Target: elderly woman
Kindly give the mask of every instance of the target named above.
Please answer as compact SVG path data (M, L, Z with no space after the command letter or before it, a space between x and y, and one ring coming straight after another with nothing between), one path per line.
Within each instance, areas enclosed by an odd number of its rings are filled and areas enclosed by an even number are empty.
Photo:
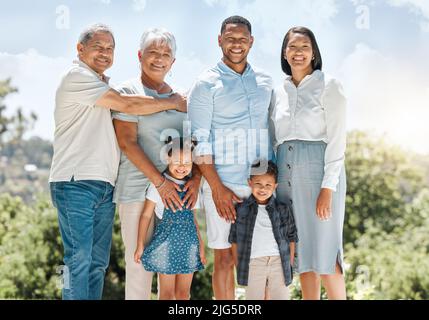
M181 200L176 190L180 190L177 185L163 177L162 172L166 169L166 164L160 156L160 152L164 145L165 135L183 135L183 123L186 119L186 110L169 110L142 116L135 116L122 113L113 113L114 125L121 153L119 172L114 196L114 200L119 206L122 236L125 247L126 277L126 299L151 299L152 273L145 270L142 265L134 262L133 255L136 247L139 219L144 205L146 189L151 181L155 185L164 203L173 210L188 201L188 207L193 207L196 202L201 175L196 171L186 185L187 197ZM120 92L132 95L137 94L151 96L155 98L168 98L175 92L164 80L175 61L176 43L173 34L164 29L153 28L144 32L138 53L141 69L140 77L127 81L118 88ZM150 241L154 224L152 220L146 241Z

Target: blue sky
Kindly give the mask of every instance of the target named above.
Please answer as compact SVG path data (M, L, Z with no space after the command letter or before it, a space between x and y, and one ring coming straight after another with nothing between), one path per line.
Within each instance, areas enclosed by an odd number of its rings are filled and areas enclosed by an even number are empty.
M427 123L429 116L429 64L427 57L429 50L429 1L421 0L190 0L84 0L42 1L16 0L3 3L0 13L0 79L11 77L13 83L21 91L5 100L11 110L21 105L26 112L34 111L40 116L33 133L52 140L54 127L53 115L55 90L60 76L76 55L75 47L79 33L87 25L96 22L102 22L110 25L115 33L117 44L114 66L107 72L116 84L139 74L137 55L140 36L147 27L164 26L175 34L178 45L177 60L167 81L184 90L190 87L198 74L218 61L222 54L217 45L217 37L222 20L230 15L237 14L245 16L252 22L255 39L255 43L248 60L272 75L276 85L280 85L284 77L281 71L279 61L281 43L284 35L289 28L296 25L309 26L315 33L322 51L325 71L341 80L348 98L348 128L369 130L381 134L385 133L389 139L403 146L420 152L429 153L429 145L426 141L429 131Z

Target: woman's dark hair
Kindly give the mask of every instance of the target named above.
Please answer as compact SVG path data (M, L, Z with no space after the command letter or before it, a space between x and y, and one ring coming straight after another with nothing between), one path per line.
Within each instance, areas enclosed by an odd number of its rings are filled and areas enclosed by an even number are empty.
M314 33L309 29L305 27L292 27L286 34L283 41L281 52L281 66L284 73L288 75L292 75L291 67L287 60L284 56L285 55L285 51L289 42L291 34L298 33L307 36L310 40L312 45L313 53L315 59L311 61L313 70L322 70L322 58L320 52Z
M187 143L189 145L191 153L193 151L195 146L197 145L197 141L189 137L185 138L181 137L177 137L173 138L172 136L168 136L166 140L165 139L165 144L169 145L167 153L168 157L172 156L173 149L180 150L184 150Z

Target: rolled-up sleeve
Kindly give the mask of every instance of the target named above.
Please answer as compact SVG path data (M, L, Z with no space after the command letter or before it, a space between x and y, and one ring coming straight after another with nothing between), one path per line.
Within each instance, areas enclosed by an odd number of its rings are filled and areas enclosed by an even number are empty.
M211 140L211 130L213 114L213 97L208 83L202 81L198 81L191 90L188 103L188 115L191 125L192 136L199 142L195 149L195 154L198 156L209 155L213 155L213 148Z
M84 68L78 67L69 72L65 77L58 93L60 99L69 104L77 103L83 105L89 106L93 107L98 99L111 89L109 85L98 78L92 73Z
M112 118L115 119L122 121L129 122L138 123L139 119L139 116L135 115L128 114L120 112L114 111L112 111ZM134 94L134 93L127 88L121 87L116 87L118 88L114 88L121 94L131 95Z
M325 109L325 113L327 128L327 146L325 152L325 159L324 176L322 184L322 188L327 188L336 191L336 187L338 183L340 174L345 161L346 139L346 101L341 84L337 80L332 80L327 83L324 94L322 98L322 102Z

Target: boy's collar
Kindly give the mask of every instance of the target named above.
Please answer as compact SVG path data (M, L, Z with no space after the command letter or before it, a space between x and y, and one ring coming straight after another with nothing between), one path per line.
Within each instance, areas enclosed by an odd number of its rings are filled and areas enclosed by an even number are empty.
M255 197L254 197L252 193L247 200L246 199L245 203L247 206L256 205L254 204L258 205L258 203ZM269 208L273 208L275 203L275 198L273 194L265 205L266 205L267 210Z

